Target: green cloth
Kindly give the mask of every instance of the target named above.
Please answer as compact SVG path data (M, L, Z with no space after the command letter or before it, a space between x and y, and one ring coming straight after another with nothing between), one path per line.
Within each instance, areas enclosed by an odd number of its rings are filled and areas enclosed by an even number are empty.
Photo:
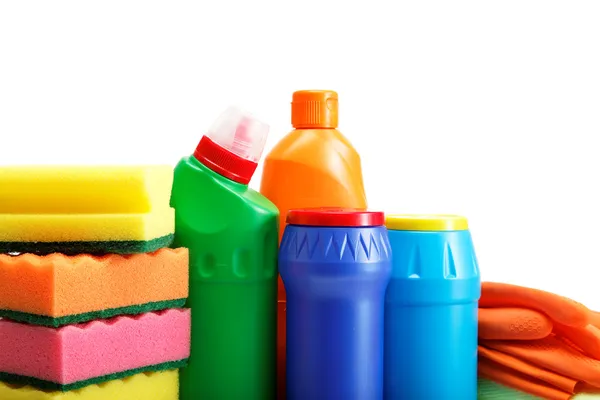
M487 379L480 378L478 381L478 400L543 400L542 398L536 397L499 384ZM571 398L574 400L589 400L596 399L600 400L600 394L580 393Z
M487 379L480 378L478 381L478 400L538 400L539 398L516 390L499 384Z

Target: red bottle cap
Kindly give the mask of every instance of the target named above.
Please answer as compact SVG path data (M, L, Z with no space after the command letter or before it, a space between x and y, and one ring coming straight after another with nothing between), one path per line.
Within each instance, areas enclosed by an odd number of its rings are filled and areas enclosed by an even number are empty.
M316 226L343 227L356 227L383 226L385 223L385 217L383 212L369 211L361 209L335 208L309 208L305 209L293 209L288 212L286 220L287 224L295 225Z
M209 168L221 175L238 183L245 184L249 183L256 169L258 164L250 160L245 159L236 155L213 141L207 136L203 136L194 153L195 158Z

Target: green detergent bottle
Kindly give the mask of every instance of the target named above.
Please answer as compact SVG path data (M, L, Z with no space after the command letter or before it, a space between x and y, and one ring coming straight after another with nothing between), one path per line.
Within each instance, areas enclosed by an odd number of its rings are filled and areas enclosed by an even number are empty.
M248 186L264 147L269 127L239 109L229 108L215 123L207 134L203 136L193 156L184 157L175 168L171 202L176 214L175 241L174 246L188 248L190 256L189 297L187 305L192 311L192 332L191 354L188 366L180 370L180 400L270 400L276 398L276 330L278 223L279 213L275 205Z

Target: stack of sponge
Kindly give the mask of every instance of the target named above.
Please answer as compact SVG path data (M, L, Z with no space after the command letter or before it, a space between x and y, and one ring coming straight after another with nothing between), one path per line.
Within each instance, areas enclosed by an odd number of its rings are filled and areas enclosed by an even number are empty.
M171 249L174 227L174 210L168 207L173 168L167 166L132 167L22 167L0 168L0 400L49 399L178 400L178 369L186 364L190 351L190 310L183 308L188 295L188 250L183 248Z

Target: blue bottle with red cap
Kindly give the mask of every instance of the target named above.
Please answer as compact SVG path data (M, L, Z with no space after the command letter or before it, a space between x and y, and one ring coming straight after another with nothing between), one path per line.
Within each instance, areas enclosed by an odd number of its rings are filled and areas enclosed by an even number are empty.
M288 400L318 399L323 400L366 400L381 399L383 395L383 360L385 292L391 276L391 251L383 213L360 210L328 209L290 210L279 253L279 269L287 295L287 313L286 394Z

